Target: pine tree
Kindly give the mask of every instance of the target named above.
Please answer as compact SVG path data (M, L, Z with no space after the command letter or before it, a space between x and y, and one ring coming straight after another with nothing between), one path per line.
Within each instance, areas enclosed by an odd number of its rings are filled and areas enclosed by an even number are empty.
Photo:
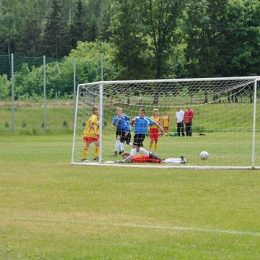
M78 0L76 6L76 10L74 15L72 21L70 29L71 42L71 46L72 48L76 48L78 40L79 41L84 41L84 33L86 29L86 15L82 1L83 0Z
M43 55L54 58L58 59L63 57L67 55L71 49L70 41L69 38L68 21L65 20L62 16L62 4L61 0L52 0L52 12L47 22L44 32L42 40L42 45Z

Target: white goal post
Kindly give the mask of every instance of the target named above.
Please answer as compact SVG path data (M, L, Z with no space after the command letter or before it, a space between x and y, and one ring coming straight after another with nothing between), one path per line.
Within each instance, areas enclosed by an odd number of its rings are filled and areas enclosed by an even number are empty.
M260 111L258 107L259 86L260 76L248 77L206 78L154 80L104 81L82 84L78 84L76 102L71 164L80 165L119 166L130 167L170 167L213 169L257 169L260 165ZM184 156L189 162L185 165L174 165L143 163L135 164L131 163L115 164L110 162L122 159L120 155L115 155L116 129L112 123L117 107L122 107L123 113L132 118L138 116L140 108L146 108L146 117L151 117L154 108L158 108L161 119L166 111L170 118L169 134L160 136L158 142L157 155L162 158L168 158ZM99 118L100 142L99 161L93 161L94 153L94 144L90 145L87 156L88 163L81 163L82 155L85 144L83 140L83 133L87 120L92 114L91 108L98 105L100 112ZM188 106L194 111L194 118L192 122L192 137L177 136L176 110L178 106L185 112ZM210 154L208 160L200 160L200 151L206 151ZM150 139L148 130L144 143L144 149L149 150ZM124 143L124 150L129 152L132 148ZM134 127L132 127L132 142L134 135ZM104 162L109 161L109 165Z

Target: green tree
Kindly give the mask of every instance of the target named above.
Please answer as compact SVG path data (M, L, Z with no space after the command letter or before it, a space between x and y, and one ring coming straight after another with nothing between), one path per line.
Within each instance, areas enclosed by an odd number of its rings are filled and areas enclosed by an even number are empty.
M105 41L109 41L110 34L109 34L108 30L107 30L110 24L110 5L117 1L113 0L89 0L89 2L87 10L87 22L86 33L85 37L86 41L93 41L93 42L97 40Z
M71 41L71 46L72 48L76 48L78 40L79 41L85 41L84 34L86 26L86 15L85 8L83 4L82 0L78 0L76 6L76 10L73 16L70 29Z
M39 56L41 55L40 48L40 34L41 32L39 27L37 18L35 16L34 18L28 19L25 24L23 28L23 33L21 33L19 42L17 43L16 52L17 55L34 56Z
M218 0L214 1L202 0L191 0L186 10L187 14L184 19L186 22L185 27L187 48L186 46L186 61L187 77L206 77L221 76L221 68L225 59L222 47L226 45L226 39L223 33L227 24L226 12L227 4L227 0Z
M149 68L148 58L145 54L145 51L148 47L147 40L143 36L142 27L138 18L138 5L137 1L127 0L119 0L113 7L113 11L114 15L112 18L110 30L112 33L111 41L115 46L115 52L114 56L117 63L125 69L122 69L117 78L122 79L129 79L148 78L151 76Z
M228 24L226 30L223 32L228 40L225 46L222 47L225 53L225 63L223 67L223 71L222 75L231 76L245 76L260 75L260 6L260 2L257 0L243 0L239 1L230 1L227 11Z
M9 90L11 89L11 82L8 80L7 75L2 75L4 76L0 76L0 99L3 100L7 100L5 99L10 98L10 94Z
M16 0L2 0L0 9L1 11L0 35L0 39L1 43L0 48L1 54L6 54L15 53L17 44L19 41L20 35L19 30L22 28L23 24L23 20L19 19L16 18L19 17L23 17L20 10L21 4Z
M62 4L61 0L52 0L52 5L51 3L52 10L51 14L47 22L44 32L42 40L42 48L43 54L49 57L56 58L61 58L67 55L71 49L70 41L69 39L68 20L64 19L62 15Z
M94 42L98 37L98 23L101 12L101 10L102 0L90 0L88 5L87 12L87 23L85 37L86 35L86 41L90 42L90 41Z
M178 19L182 16L182 11L186 4L186 0L178 1L180 0L139 0L140 15L140 19L145 31L144 34L150 42L150 50L153 54L153 60L152 69L154 72L154 77L158 79L168 77L169 73L171 74L174 67L169 62L169 56L174 55L174 50L177 44L176 37L176 31L178 27Z

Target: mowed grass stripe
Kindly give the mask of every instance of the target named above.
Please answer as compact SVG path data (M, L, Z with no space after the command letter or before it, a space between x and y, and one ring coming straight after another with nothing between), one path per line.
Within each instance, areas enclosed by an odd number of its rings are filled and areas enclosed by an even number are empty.
M245 170L220 170L170 169L103 167L90 166L86 167L77 167L70 165L72 135L57 136L16 136L0 137L0 195L1 199L0 216L0 258L5 259L140 259L208 259L212 260L227 259L259 259L260 253L259 242L260 225L259 221L260 209L259 205L260 197L259 171Z
M85 224L83 225L88 225L93 226L91 225L104 226L113 226L122 227L139 228L150 229L161 230L159 229L166 230L171 230L193 232L217 233L222 233L230 235L236 235L251 236L260 237L260 233L247 231L229 230L213 229L194 227L171 226L149 225L145 225L126 223L109 223L95 222L80 220L70 220L60 219L28 218L23 218L19 217L15 218L9 217L8 219L27 222L43 222L60 223L64 223L80 225ZM1 217L4 221L6 218L5 216L1 216Z

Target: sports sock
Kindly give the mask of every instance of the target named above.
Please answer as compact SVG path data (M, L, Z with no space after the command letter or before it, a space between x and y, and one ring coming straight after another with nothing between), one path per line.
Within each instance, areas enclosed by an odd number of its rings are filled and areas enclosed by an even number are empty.
M152 140L151 142L150 140L149 149L151 151L153 144Z
M120 141L120 151L123 151L124 149L124 143L121 143Z
M162 161L164 160L158 157L158 156L151 153L149 155L150 158L157 159L161 161Z
M115 151L117 152L120 148L120 141L118 140L116 140L115 147Z
M95 158L98 157L99 153L99 147L95 147L94 150L94 156Z
M143 148L140 148L139 153L140 151L140 155L141 154L149 155L149 152Z
M182 162L181 158L167 158L169 159L165 159L165 163L172 164L180 164Z
M130 155L134 156L136 153L136 148L132 148L130 152Z
M154 152L156 152L157 151L158 143L155 143L154 146Z
M82 158L83 159L85 159L87 155L88 150L89 149L85 147L83 151Z

